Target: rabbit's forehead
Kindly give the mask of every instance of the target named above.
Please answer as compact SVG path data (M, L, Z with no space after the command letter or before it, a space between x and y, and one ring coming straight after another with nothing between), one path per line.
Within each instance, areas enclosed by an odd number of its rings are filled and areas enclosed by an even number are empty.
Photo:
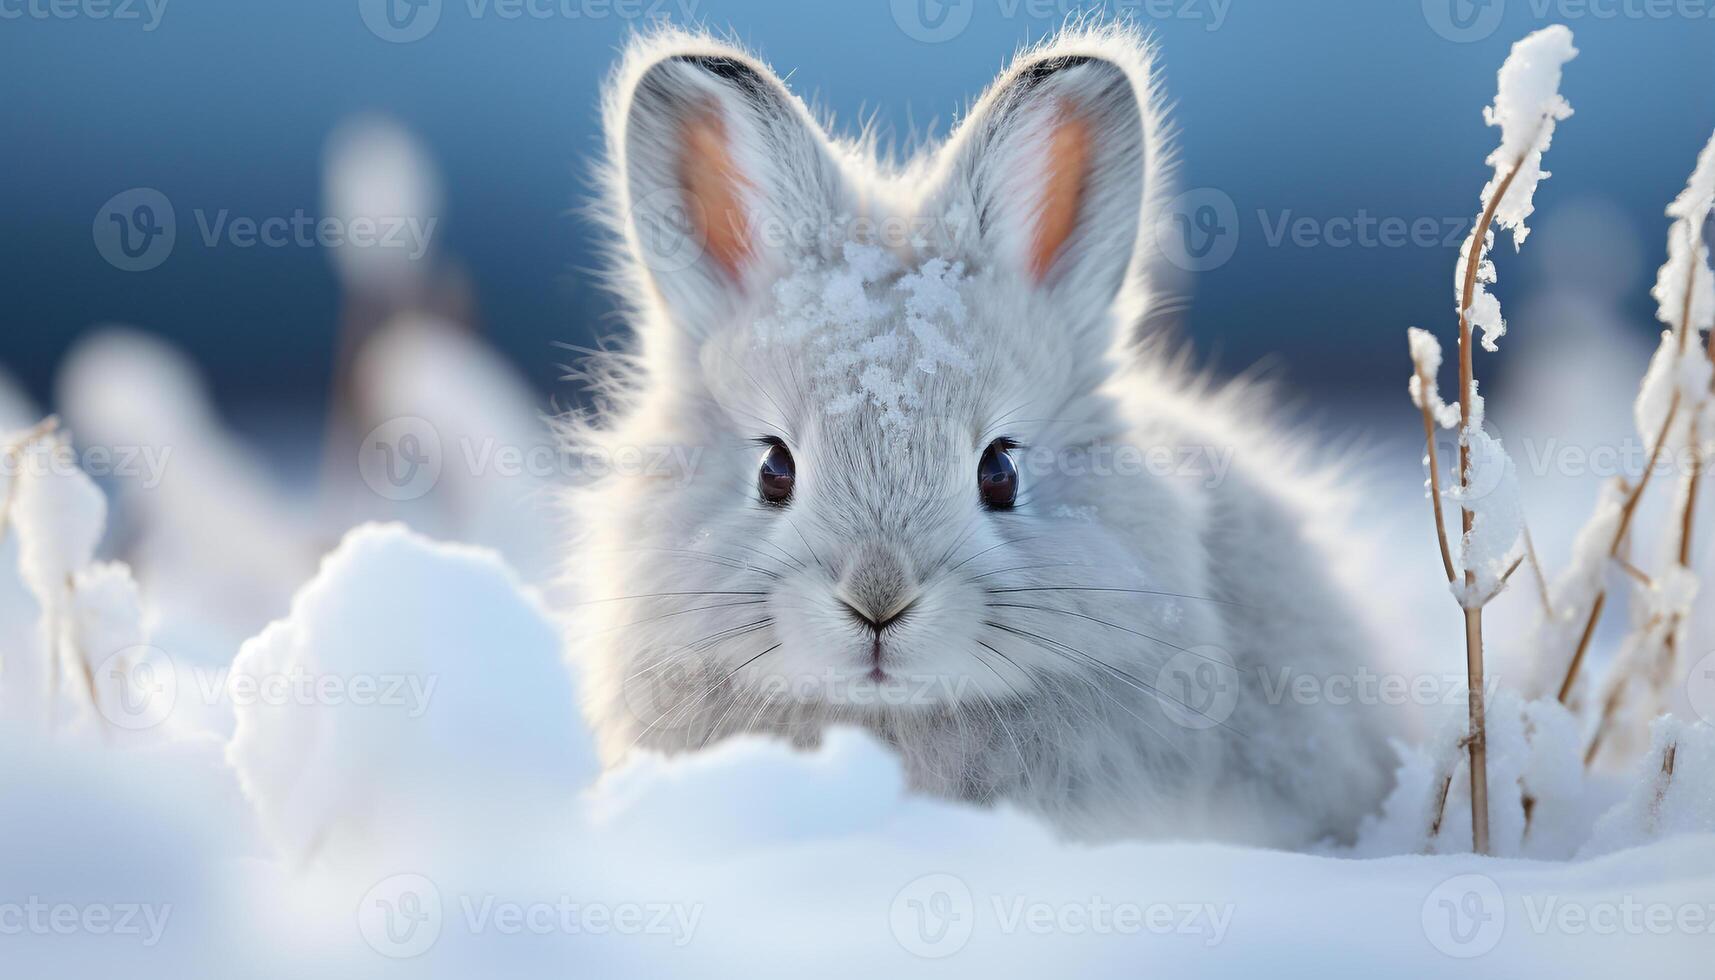
M940 442L969 427L997 379L995 366L1020 360L994 349L997 338L992 319L997 287L984 276L969 274L963 262L939 257L902 259L884 250L849 245L835 259L804 259L777 281L762 309L726 346L732 358L704 359L712 382L753 415L779 414L791 405L792 429L814 429L829 437Z

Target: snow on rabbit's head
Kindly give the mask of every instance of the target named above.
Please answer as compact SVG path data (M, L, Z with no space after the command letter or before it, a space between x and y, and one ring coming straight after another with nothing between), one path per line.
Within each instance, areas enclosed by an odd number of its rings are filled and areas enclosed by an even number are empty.
M1112 436L1112 410L1102 394L1148 301L1153 212L1162 166L1144 42L1131 30L1112 26L1073 30L1018 57L945 141L899 164L881 160L871 141L837 142L766 65L709 37L670 32L634 41L607 93L607 216L618 240L615 277L638 334L638 350L616 362L608 414L573 433L578 442L661 462L651 473L611 474L575 493L586 542L573 557L590 595L672 597L679 605L602 602L597 618L623 630L632 674L666 657L716 663L725 676L818 677L844 685L901 676L957 679L983 691L1031 684L981 642L989 599L1023 568L1131 563L1100 526L1100 491L1051 468L1023 467L1026 455Z

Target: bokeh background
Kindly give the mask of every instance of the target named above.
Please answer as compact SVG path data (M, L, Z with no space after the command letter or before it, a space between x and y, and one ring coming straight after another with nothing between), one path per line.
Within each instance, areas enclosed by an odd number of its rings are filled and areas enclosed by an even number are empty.
M583 213L598 136L598 87L626 33L656 15L726 30L758 50L849 132L869 120L898 146L944 130L1014 51L1083 9L1129 14L1155 31L1181 137L1184 188L1212 188L1232 204L1229 259L1189 275L1182 328L1223 373L1267 361L1287 386L1315 400L1390 395L1402 387L1406 325L1449 328L1456 224L1470 221L1496 134L1479 117L1510 42L1552 20L1572 26L1581 50L1562 87L1578 114L1557 132L1537 225L1565 217L1578 231L1575 256L1554 253L1544 233L1520 258L1501 252L1502 299L1541 292L1559 262L1566 279L1608 291L1616 315L1647 344L1654 328L1647 287L1662 250L1663 211L1715 121L1715 2L1686 0L1157 0L1096 4L1026 0L393 0L392 22L383 3L172 0L154 8L129 0L101 19L74 5L67 19L38 4L0 21L0 122L8 175L0 183L1 363L40 405L53 405L55 378L78 339L102 323L129 323L182 349L210 380L217 405L242 432L281 424L318 432L336 376L352 302L328 247L205 242L198 221L329 214L329 137L353 117L382 115L411 133L438 174L436 293L513 363L546 406L578 401L577 383L562 381L568 350L620 329L595 278L597 229ZM173 204L179 233L169 256L149 271L124 271L102 257L94 231L110 199L132 188L154 188ZM1365 218L1443 229L1402 242L1361 237ZM1281 226L1310 218L1308 238Z

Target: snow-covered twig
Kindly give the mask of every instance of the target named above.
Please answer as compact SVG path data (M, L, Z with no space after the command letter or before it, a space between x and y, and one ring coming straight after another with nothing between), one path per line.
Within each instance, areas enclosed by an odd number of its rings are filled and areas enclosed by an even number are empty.
M1528 522L1526 522L1522 529L1526 557L1530 563L1538 589L1539 598L1545 618L1553 618L1553 604L1550 596L1548 579L1541 563Z
M1697 584L1692 568L1692 540L1703 465L1700 430L1711 399L1711 380L1715 375L1715 330L1711 331L1708 354L1692 347L1700 332L1715 325L1715 273L1704 246L1703 231L1715 207L1715 139L1713 135L1702 151L1685 189L1666 209L1671 218L1667 260L1660 269L1652 295L1658 300L1658 317L1670 326L1637 400L1639 419L1647 419L1651 407L1661 402L1660 386L1672 388L1647 468L1627 502L1613 546L1616 554L1655 463L1675 436L1675 424L1683 415L1689 466L1682 485L1673 568L1659 576L1673 591L1662 610L1638 631L1645 637L1665 618L1658 654L1662 668L1651 673L1664 678L1678 658L1680 624L1686 619ZM1586 764L1593 762L1622 701L1629 678L1615 677L1585 755ZM1603 605L1597 601L1561 688L1562 703L1569 695ZM1640 571L1636 577L1654 590L1654 582ZM1641 652L1653 652L1641 637L1635 642Z
M24 432L0 449L0 458L14 458L25 452L37 441L55 432L59 424L57 417L50 416ZM15 479L6 483L4 496L0 498L0 543L4 542L9 528L13 506L16 498L19 482Z
M1532 213L1534 189L1545 174L1539 166L1557 123L1573 111L1559 93L1562 66L1577 54L1569 29L1555 24L1517 42L1499 72L1496 99L1484 112L1486 122L1501 129L1501 143L1487 159L1495 173L1481 193L1482 208L1456 266L1459 336L1459 397L1456 411L1442 405L1434 387L1434 372L1440 363L1440 350L1430 335L1414 328L1409 335L1415 368L1411 394L1423 415L1444 568L1461 603L1465 624L1470 721L1464 742L1469 755L1473 850L1489 852L1488 785L1484 693L1483 608L1503 589L1526 556L1512 557L1524 527L1517 497L1516 470L1500 442L1483 430L1483 406L1474 372L1474 332L1480 328L1484 348L1493 352L1506 329L1497 300L1483 287L1496 279L1489 256L1497 226L1513 232L1515 247L1529 234L1524 221ZM1460 506L1462 533L1457 564L1452 557L1440 503L1434 435L1434 423L1459 427L1458 485L1451 493Z
M1677 416L1680 405L1679 393L1675 391L1660 429L1657 433L1646 466L1637 483L1630 488L1620 509L1619 520L1607 551L1608 560L1617 560L1631 527L1632 522L1655 469L1659 463L1664 443ZM1578 644L1569 663L1558 692L1558 699L1563 704L1568 704L1581 667L1606 605L1606 589L1597 592L1592 603Z
M1440 347L1431 334L1417 328L1409 328L1408 334L1414 367L1412 390L1413 399L1420 409L1425 433L1427 466L1429 473L1429 486L1440 553L1449 584L1456 581L1457 576L1448 540L1440 480L1440 466L1435 438L1438 412L1445 412L1447 408L1438 395L1436 377L1442 358Z

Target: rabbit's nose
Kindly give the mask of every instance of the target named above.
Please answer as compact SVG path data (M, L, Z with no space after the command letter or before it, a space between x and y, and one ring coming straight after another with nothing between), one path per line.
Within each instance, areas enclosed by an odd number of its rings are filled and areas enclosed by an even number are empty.
M860 545L851 558L836 590L836 596L853 616L878 632L906 615L916 597L916 586L904 563L891 548L874 544Z

